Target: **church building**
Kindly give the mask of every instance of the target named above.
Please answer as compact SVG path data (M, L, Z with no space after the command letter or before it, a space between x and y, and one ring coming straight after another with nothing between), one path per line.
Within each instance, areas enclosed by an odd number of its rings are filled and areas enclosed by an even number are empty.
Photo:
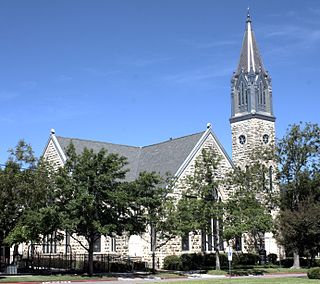
M44 157L58 167L62 167L66 161L66 149L70 142L74 144L77 154L81 153L85 147L97 151L104 148L110 153L116 153L127 158L129 170L126 177L129 182L136 179L141 171L153 171L162 175L168 172L178 180L174 192L181 195L182 188L181 183L194 169L195 161L204 148L212 148L221 158L217 175L221 180L236 166L244 167L248 161L253 150L260 147L275 142L275 117L273 111L271 79L263 64L252 27L252 21L248 13L243 41L238 65L232 76L231 85L231 116L230 120L232 137L232 160L215 134L210 124L201 132L143 147L130 146L59 136L52 128L50 136L44 151ZM150 263L152 256L150 248L150 233L145 235L101 237L95 246L95 254L112 254L130 257L138 257L142 260ZM203 246L203 238L209 237L191 233L185 239L178 236L156 251L156 257L161 265L164 258L169 255L187 253L197 253L203 251L212 252L212 244ZM85 253L83 249L73 240L67 237L59 244L52 243L44 248L43 253L65 253L63 244L71 245L73 252ZM268 253L277 253L277 246L270 232L265 237L265 248ZM223 187L218 190L219 197L224 200L228 197ZM220 250L225 251L225 245L221 242Z

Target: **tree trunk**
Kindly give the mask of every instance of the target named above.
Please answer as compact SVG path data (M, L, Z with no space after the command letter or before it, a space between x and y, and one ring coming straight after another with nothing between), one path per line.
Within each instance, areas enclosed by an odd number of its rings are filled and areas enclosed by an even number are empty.
M88 259L88 275L91 276L93 275L93 246L94 242L92 237L89 242Z
M315 258L316 256L313 252L311 255L309 266L308 268L310 268L314 266L315 264Z
M13 258L13 264L17 265L18 257L19 253L18 252L18 245L14 245Z
M214 243L215 251L216 265L215 269L218 270L222 269L221 268L220 263L219 244L219 221L217 220L213 223L215 224L214 233Z
M294 269L298 269L302 268L300 266L300 262L298 250L295 250L293 254L293 261L294 259L293 266L290 268Z
M216 257L216 265L215 269L218 270L222 269L221 268L220 264L220 260L219 249L216 249L215 253Z
M154 275L156 271L155 266L155 258L156 242L156 232L155 227L152 223L151 225L151 242L152 258L152 272Z

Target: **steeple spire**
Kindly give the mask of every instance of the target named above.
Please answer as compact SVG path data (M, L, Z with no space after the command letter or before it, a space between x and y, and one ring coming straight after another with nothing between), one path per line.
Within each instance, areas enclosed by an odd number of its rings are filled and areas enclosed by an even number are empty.
M252 27L252 19L248 8L247 13L245 34L244 34L238 67L234 73L232 80L232 104L231 121L236 121L255 116L262 116L266 119L274 121L272 102L272 96L271 79L264 67Z
M248 7L246 23L246 28L243 40L242 47L240 55L240 59L239 64L237 70L238 75L242 70L249 73L252 69L253 72L258 72L261 68L265 73L265 71L258 47L255 38L254 33L252 27L252 22L249 10L249 8Z
M252 21L250 13L248 8L245 24L245 31L240 54L240 59L237 68L233 74L231 81L231 116L230 120L232 136L232 159L235 165L243 168L252 162L252 154L257 150L274 143L275 139L275 118L273 112L272 94L271 79L263 64L252 27Z

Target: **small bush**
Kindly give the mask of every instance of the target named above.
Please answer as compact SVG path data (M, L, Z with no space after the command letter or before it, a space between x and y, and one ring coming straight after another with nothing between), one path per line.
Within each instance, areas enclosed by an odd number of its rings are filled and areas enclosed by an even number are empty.
M237 265L256 265L258 262L260 258L259 257L257 254L249 253L242 253L238 255L237 260Z
M111 262L110 265L110 271L113 272L128 272L132 270L132 268L129 264L122 262Z
M204 260L204 256L200 254L192 253L194 254L182 254L180 257L181 262L182 266L181 269L186 271L189 270L194 270L201 269L203 265Z
M140 262L141 261L137 262L133 262L133 270L144 271L145 271L147 266L145 262Z
M182 270L182 263L180 257L175 255L171 255L164 258L164 263L163 265L164 269L169 270Z
M220 266L223 267L228 267L229 263L228 261L228 257L227 253L220 253Z
M205 254L204 257L204 266L207 267L213 267L211 268L215 267L216 263L216 257L215 253L208 253L210 254Z
M182 270L197 270L201 269L214 268L216 265L216 254L214 253L203 254L201 253L194 253L192 254L182 254L180 257L182 265ZM220 262L220 266L223 267L228 267L228 263L227 254L223 253L219 253Z
M277 254L271 253L267 256L269 263L274 264L276 264L277 258Z
M320 267L320 259L315 259L314 264L314 266L319 267Z
M317 267L309 269L307 274L309 279L320 279L320 267Z
M292 257L288 257L285 259L281 259L281 261L276 261L276 264L282 267L289 268L291 268L293 266L293 262L294 262ZM304 258L300 258L300 266L303 267L308 267L308 260Z

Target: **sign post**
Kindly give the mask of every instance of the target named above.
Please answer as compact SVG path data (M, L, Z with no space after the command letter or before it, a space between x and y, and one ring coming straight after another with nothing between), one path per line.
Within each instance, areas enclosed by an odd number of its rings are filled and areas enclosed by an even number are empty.
M229 266L229 278L231 278L232 264L232 257L233 251L231 246L228 246L227 249L228 258Z

